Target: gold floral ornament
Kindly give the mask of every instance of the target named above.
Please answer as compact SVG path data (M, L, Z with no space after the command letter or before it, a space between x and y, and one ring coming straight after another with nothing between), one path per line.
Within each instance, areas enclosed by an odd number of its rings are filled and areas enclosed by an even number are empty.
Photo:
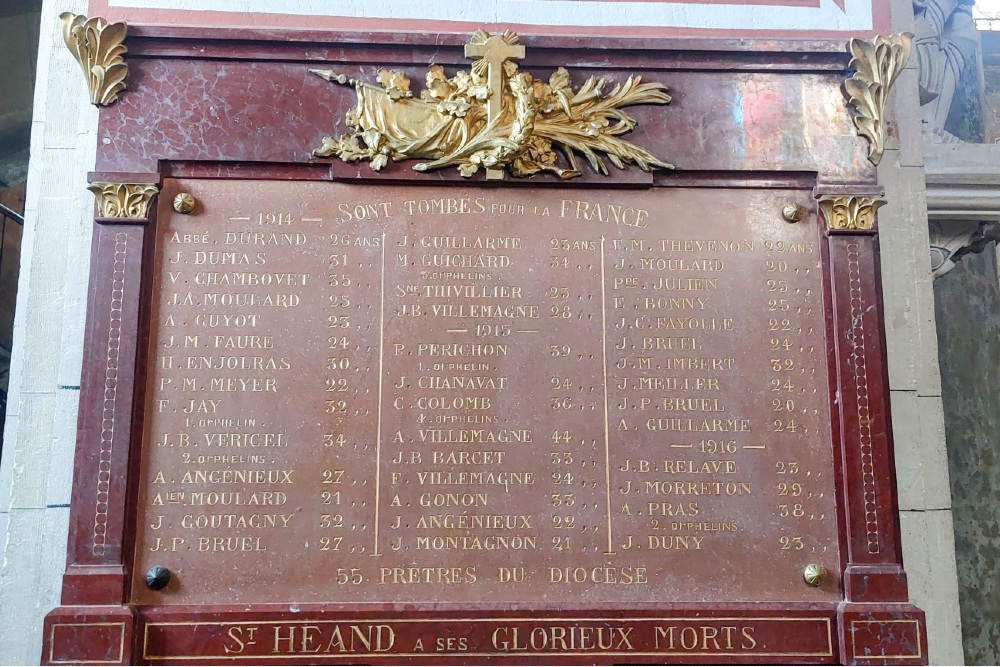
M99 217L106 218L136 219L141 220L148 218L150 204L160 189L155 184L132 184L101 182L95 182L86 188L95 195L98 207Z
M330 70L310 70L328 81L355 86L358 105L347 113L347 124L353 131L336 139L327 136L313 154L318 157L338 157L348 162L367 160L374 171L382 169L390 160L424 159L413 168L423 172L454 165L467 178L484 168L489 179L502 178L505 169L515 176L524 177L545 171L567 179L581 176L577 155L582 155L597 173L608 174L605 158L620 169L631 163L645 170L674 168L650 152L621 138L636 127L636 121L621 108L639 104L668 104L671 99L662 83L643 83L640 76L631 76L604 94L605 80L591 77L577 90L573 90L568 72L561 67L545 82L521 72L510 58L523 57L523 49L513 31L493 36L481 30L474 34L465 54L476 59L470 71L459 71L450 79L438 64L429 67L419 98L413 96L408 78L400 72L380 70L377 85L354 80ZM556 148L563 154L569 168L560 167Z
M879 208L887 203L885 199L879 197L847 195L834 196L830 195L819 198L819 205L824 215L829 230L873 230L875 226L876 213Z
M89 18L66 12L59 15L63 25L63 35L66 45L81 66L87 78L91 103L100 106L110 105L126 87L128 67L122 56L128 51L124 43L128 26L122 22L108 24L103 18Z
M845 81L844 87L851 107L855 110L854 122L859 134L869 141L869 160L877 166L883 156L885 137L885 112L887 99L892 85L905 66L910 56L912 35L908 33L887 36L877 36L873 42L859 39L851 39L847 48L853 56L848 66L856 72Z

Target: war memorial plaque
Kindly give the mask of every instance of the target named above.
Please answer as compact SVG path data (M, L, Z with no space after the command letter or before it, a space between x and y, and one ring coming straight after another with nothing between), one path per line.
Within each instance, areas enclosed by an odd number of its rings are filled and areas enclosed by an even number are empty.
M816 225L785 223L780 207L808 193L749 190L725 193L683 188L664 193L591 190L579 197L537 188L510 191L227 181L167 183L163 192L190 191L206 208L203 216L167 215L158 231L146 440L134 590L141 604L313 601L536 602L551 599L597 601L833 599L837 578L816 589L802 585L801 572L810 562L838 564L820 256ZM153 592L139 581L153 564L170 568L178 584ZM240 585L252 569L254 586Z
M76 663L698 663L920 664L927 661L922 612L908 604L899 550L878 282L876 209L882 204L873 166L882 147L873 129L857 133L840 88L849 59L828 47L759 45L774 63L744 63L740 47L709 41L623 42L588 81L559 68L558 58L598 45L562 37L532 66L516 36L475 33L464 52L479 64L466 75L457 61L428 69L442 45L418 38L406 50L354 35L236 33L138 28L131 88L102 113L91 294L68 562L61 606L47 617L44 663ZM219 115L206 101L205 80L233 111ZM354 62L377 57L404 69L373 71ZM330 138L329 117L348 111L342 137ZM642 79L626 73L632 61L655 71ZM135 139L159 131L160 145ZM904 42L878 42L896 55ZM426 72L426 91L409 89Z

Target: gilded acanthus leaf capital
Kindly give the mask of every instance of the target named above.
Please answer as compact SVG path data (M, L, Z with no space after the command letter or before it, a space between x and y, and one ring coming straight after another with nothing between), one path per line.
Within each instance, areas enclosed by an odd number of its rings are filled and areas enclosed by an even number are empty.
M876 213L879 208L887 203L884 198L872 196L846 195L828 195L820 198L818 203L826 221L827 229L836 231L853 230L868 231L875 229Z
M869 141L869 161L878 166L884 151L886 134L886 105L891 86L905 66L910 56L912 35L908 33L877 37L873 40L851 39L847 47L852 56L849 66L855 73L845 80L844 88L849 104L854 110L854 121L858 134Z
M114 102L126 87L128 67L123 57L127 50L124 42L127 32L127 25L123 22L110 23L99 17L92 18L67 12L60 15L63 26L63 37L67 47L81 66L87 79L91 103L98 106L107 106Z
M142 220L148 219L151 202L160 189L154 184L135 184L123 183L95 182L86 188L94 194L97 201L99 217Z

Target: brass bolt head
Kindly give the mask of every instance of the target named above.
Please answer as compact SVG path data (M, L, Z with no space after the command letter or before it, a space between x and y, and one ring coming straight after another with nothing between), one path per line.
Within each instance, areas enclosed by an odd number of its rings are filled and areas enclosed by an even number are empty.
M182 192L175 196L173 203L173 207L176 212L186 215L192 213L196 204L196 200L190 193Z
M804 580L809 586L818 587L824 582L828 575L826 568L819 564L811 563L804 568L803 575Z
M802 205L797 203L789 203L784 206L782 210L782 216L785 221L789 223L795 223L803 219L806 211Z

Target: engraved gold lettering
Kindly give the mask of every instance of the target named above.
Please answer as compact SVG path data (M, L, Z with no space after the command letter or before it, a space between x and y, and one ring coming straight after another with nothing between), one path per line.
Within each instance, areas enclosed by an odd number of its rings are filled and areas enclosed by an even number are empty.
M646 585L648 581L647 566L623 567L602 566L593 568L581 567L549 567L549 583L571 584L586 583L607 584Z
M699 512L698 502L680 503L674 504L670 503L649 501L647 504L647 515L652 516L697 516Z
M464 249L487 250L522 250L524 246L521 237L457 237L435 236L422 236L419 240L419 246L426 249L443 250L459 250Z
M213 251L194 251L194 265L262 265L266 264L266 257L264 252L251 253L235 252Z
M477 269L490 268L494 269L510 267L510 255L464 254L423 254L420 258L420 266L428 268L452 268L465 269L472 268Z
M533 305L474 304L448 303L446 304L431 304L430 309L430 314L437 317L454 318L493 318L516 319L538 319L540 315L540 307Z
M379 573L379 583L384 584L404 585L421 584L442 584L446 585L475 583L477 579L476 566L462 567L381 567Z
M254 371L287 370L291 368L290 358L286 356L280 357L246 356L189 356L185 359L183 368L190 370L250 370Z
M663 536L655 535L647 535L648 549L677 550L701 550L704 537L676 535Z
M488 503L488 493L439 493L437 494L425 493L419 496L419 505L423 507L485 507Z
M200 313L195 316L194 321L195 325L213 328L232 328L257 327L260 315L256 314L238 314L234 315L209 313Z
M292 476L295 470L238 470L229 469L225 470L203 470L185 471L180 481L181 484L239 484L243 485L258 484L293 484Z
M735 460L711 460L698 462L689 460L665 460L663 463L662 472L674 474L735 474L737 468Z
M699 252L722 253L753 253L755 245L753 240L744 239L742 240L659 240L659 250L663 252Z
M214 347L226 349L272 349L274 346L273 336L244 335L226 336L221 335L212 336Z
M422 515L417 522L417 528L431 529L435 528L452 530L457 529L463 530L476 529L508 530L531 529L531 515L520 514L516 515L504 514L492 515L470 514Z
M341 221L344 222L370 220L390 217L392 202L375 202L371 203L360 203L352 205L344 203L338 204L338 210L341 215Z
M241 448L282 448L288 446L288 439L285 433L255 433L233 432L217 432L215 433L204 433L202 442L206 447ZM203 424L218 426L239 426L239 424Z
M722 272L726 266L724 260L716 259L695 259L648 257L641 257L637 268L641 270L658 271L689 271Z
M267 547L262 544L262 538L246 536L247 537L202 537L197 539L197 550L200 552L234 552L267 551Z
M234 641L224 644L224 653L231 654L242 653L247 646L256 644L254 637L258 629L257 625L248 627L238 626L231 626L227 632L227 636Z
M288 528L294 514L204 514L198 515L186 514L181 517L181 527L192 529L245 528Z
M331 627L310 625L298 626L287 626L275 625L273 631L273 654L329 653L383 653L391 650L395 642L395 632L389 625L346 625L343 630L339 624Z
M645 481L644 486L646 494L667 495L701 495L738 496L751 495L751 482L714 482L708 481L700 482L678 481L657 481Z
M422 485L461 485L465 486L475 484L508 486L513 485L533 485L535 481L535 473L531 471L520 471L516 472L492 471L481 472L475 471L421 471L417 473L418 483Z
M436 641L436 650L440 652L445 652L464 651L468 650L468 639L463 637L439 637Z
M240 231L236 232L225 232L224 243L231 245L273 245L302 246L307 243L307 236L303 233L277 233L253 231ZM207 235L203 242L207 242Z
M498 377L486 376L450 376L427 375L418 377L417 386L422 389L503 389L507 387L509 377L503 376Z
M190 244L205 244L210 243L208 233L200 234L183 233L175 232L169 237L169 242L173 243Z
M649 288L653 290L678 291L700 291L717 290L719 286L719 279L713 278L680 278L660 277L649 283Z
M750 419L705 419L683 418L651 418L646 421L646 428L650 431L695 432L751 432Z
M649 212L644 209L639 209L629 206L577 200L560 200L560 217L599 222L621 226L643 229L648 226Z
M421 214L453 215L460 214L481 213L486 211L485 198L481 197L474 198L464 197L459 198L447 197L445 198L409 200L404 200L402 204L407 214L412 215L416 213Z
M491 636L492 646L498 651L506 652L541 651L557 652L564 651L634 651L635 649L630 636L635 628L624 626L575 626L539 626L528 629L515 626L502 626L495 629Z
M287 503L287 495L282 492L255 492L251 493L215 491L203 492L192 491L189 495L188 506L281 506Z
M511 536L489 535L481 537L477 536L461 535L463 536L435 536L431 537L417 536L416 541L416 550L422 550L443 551L448 550L484 551L503 550L537 550L537 537L533 535L517 535Z

